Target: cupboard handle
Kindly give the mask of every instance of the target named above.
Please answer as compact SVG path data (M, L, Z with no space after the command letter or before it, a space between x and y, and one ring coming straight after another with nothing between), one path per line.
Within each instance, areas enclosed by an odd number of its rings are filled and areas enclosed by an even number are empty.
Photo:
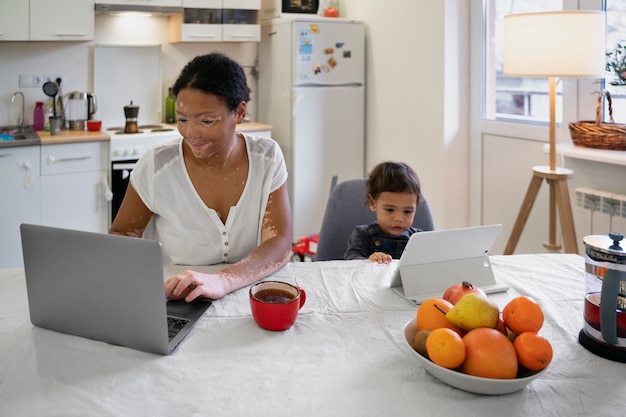
M53 165L54 163L61 162L78 161L90 159L93 157L89 156L82 156L70 157L56 158L53 156L48 156L47 158L47 162L49 165Z
M18 161L18 166L19 166L25 170L25 174L23 180L23 184L24 188L28 188L32 187L33 183L32 170L31 164L27 161L23 160Z
M11 153L1 153L0 155L0 159L2 157L7 157L11 156Z
M113 200L113 195L108 179L107 175L104 175L101 180L101 185L105 204Z

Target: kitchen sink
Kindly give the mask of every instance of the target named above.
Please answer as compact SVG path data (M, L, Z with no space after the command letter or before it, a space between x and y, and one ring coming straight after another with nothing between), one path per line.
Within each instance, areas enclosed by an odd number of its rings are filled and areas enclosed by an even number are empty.
M0 147L24 146L40 144L40 139L32 126L21 127L15 125L11 126L0 126Z

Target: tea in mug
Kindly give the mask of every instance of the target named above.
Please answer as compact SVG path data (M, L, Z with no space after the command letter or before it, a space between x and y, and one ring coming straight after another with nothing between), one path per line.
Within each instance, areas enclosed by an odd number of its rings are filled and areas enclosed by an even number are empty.
M295 299L296 295L291 292L279 289L271 288L257 291L253 296L257 299L267 303L277 303L281 304L283 303L287 303Z

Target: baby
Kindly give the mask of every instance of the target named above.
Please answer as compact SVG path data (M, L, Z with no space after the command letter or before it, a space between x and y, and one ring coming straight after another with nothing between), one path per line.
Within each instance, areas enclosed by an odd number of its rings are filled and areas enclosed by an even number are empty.
M356 226L348 241L348 246L344 256L345 260L360 259L369 259L374 262L384 264L389 263L393 259L399 259L411 235L422 230L412 226L420 193L418 177L414 170L404 163L390 162L383 162L375 167L370 174L367 183L367 203L376 216L376 222L366 225Z

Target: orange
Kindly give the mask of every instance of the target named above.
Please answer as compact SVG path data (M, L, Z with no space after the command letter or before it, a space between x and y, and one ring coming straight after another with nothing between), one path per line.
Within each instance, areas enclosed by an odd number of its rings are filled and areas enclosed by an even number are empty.
M518 369L518 361L513 343L501 332L495 329L487 328L477 328L468 332L462 339L466 348L466 357L461 369L464 373L475 376L488 378L507 379L515 379Z
M419 330L434 330L438 328L449 328L461 335L465 334L463 330L449 322L445 313L447 313L453 305L449 302L441 298L431 298L424 301L419 307L416 314L416 323Z
M426 340L426 347L428 355L431 361L445 368L454 369L459 367L465 359L466 354L464 342L459 334L448 328L439 328L431 331Z
M525 332L518 335L513 343L515 348L519 363L524 367L532 371L538 371L547 367L551 362L553 355L553 350L549 341L542 336L535 332Z
M533 299L527 296L518 296L509 302L502 311L502 317L507 327L514 333L519 334L528 331L538 332L543 325L544 317L542 310L538 303Z

